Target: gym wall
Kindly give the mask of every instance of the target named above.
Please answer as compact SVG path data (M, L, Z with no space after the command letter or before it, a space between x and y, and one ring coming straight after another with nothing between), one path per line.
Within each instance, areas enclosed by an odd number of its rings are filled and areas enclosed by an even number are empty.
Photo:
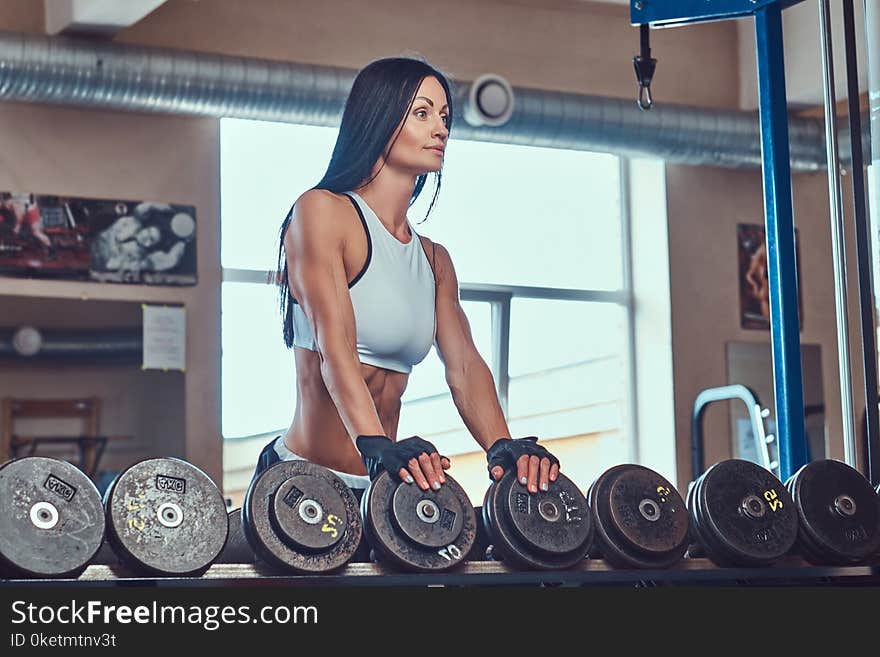
M769 343L769 331L740 329L736 224L741 223L763 223L763 203L760 173L667 165L669 229L675 381L675 406L679 484L690 482L690 418L695 397L703 388L728 385L725 345L728 341ZM821 345L826 428L826 456L843 459L838 360L834 308L834 288L826 174L801 174L793 176L794 220L799 233L800 281L803 316L801 342ZM858 335L857 295L854 235L846 235L849 272L851 374L857 418L864 404ZM731 456L730 425L726 405L716 404L709 407L704 418L705 458L707 465ZM848 223L852 224L851 189L847 189L843 201Z
M636 88L631 60L638 47L638 32L629 26L627 7L568 0L453 0L420 13L403 0L330 0L324 3L283 3L270 0L168 1L144 20L115 37L120 42L357 68L381 56L419 53L457 79L472 79L488 71L504 75L514 85L635 99ZM199 285L192 288L139 287L0 279L0 294L179 302L187 306L186 437L184 455L218 481L222 480L220 427L219 208L218 120L77 110L54 107L0 103L0 187L100 197L152 198L196 205L199 228ZM679 488L689 481L689 408L698 389L725 384L725 341L732 339L767 341L768 333L739 330L735 224L760 222L763 217L761 172L667 166L675 402ZM656 102L735 108L738 102L737 29L731 21L655 32L651 45L661 62L653 87ZM825 176L796 175L796 222L801 230L806 339L822 345L828 423L834 442L828 454L841 455L836 373L836 354ZM6 0L0 19L0 29L42 33L42 5L28 0ZM707 444L707 462L725 458L731 440L725 418L709 414L706 435L719 435ZM641 418L642 432L651 432L650 418ZM317 178L326 163L316 163Z

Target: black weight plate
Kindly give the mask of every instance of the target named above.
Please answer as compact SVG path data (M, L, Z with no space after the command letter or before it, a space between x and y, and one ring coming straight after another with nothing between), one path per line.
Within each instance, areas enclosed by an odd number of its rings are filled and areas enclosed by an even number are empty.
M696 512L693 518L708 555L720 565L770 565L786 554L792 547L797 538L798 524L797 512L790 495L776 476L753 462L737 459L732 459L713 464L698 480L693 499L693 505Z
M429 548L443 548L455 542L461 532L464 514L461 501L451 488L441 488L427 497L419 487L411 485L398 486L393 494L391 518L398 530L409 540L419 546Z
M691 558L702 558L706 556L704 547L702 545L693 520L693 501L694 491L696 487L696 481L691 481L688 486L685 501L686 507L689 513L689 544L686 557Z
M693 484L688 495L688 508L691 518L691 529L696 542L695 549L691 549L691 555L702 555L710 559L717 565L724 566L755 565L752 560L744 560L737 550L727 542L725 536L713 531L713 527L706 519L705 507L702 496L702 489L705 479L701 476Z
M105 536L105 539L96 555L90 560L90 565L116 565L120 564L119 558L109 542Z
M439 490L422 491L414 484L407 484L393 478L384 471L371 484L362 498L361 509L367 536L380 561L408 570L423 572L436 572L450 569L462 563L471 550L476 538L476 515L467 495L460 485L447 474L446 481Z
M613 467L601 475L590 487L588 497L596 532L597 542L606 560L618 567L655 568L669 567L682 558L688 546L689 534L689 520L684 501L672 485L658 473L639 465L626 464Z
M548 490L532 494L516 480L516 474L512 469L498 481L492 483L486 493L483 506L484 521L495 549L506 563L526 569L562 569L571 567L585 558L593 537L593 525L587 500L571 480L560 474L555 482L551 482Z
M339 530L348 525L348 515L344 498L339 495L331 482L325 479L308 474L292 476L281 484L276 491L270 506L270 512L276 531L283 540L298 550L309 552L327 551L342 540L344 532Z
M242 525L247 541L258 558L281 569L304 573L328 572L342 567L351 559L358 547L362 534L362 526L354 493L339 477L326 468L302 460L278 462L265 471L250 484L242 506Z
M554 555L566 555L582 547L590 532L591 523L582 521L587 511L586 500L575 484L566 477L558 477L552 488L532 494L520 483L511 483L505 486L506 502L503 508L508 509L512 527L522 541L538 550Z
M805 557L818 563L843 565L860 563L873 554L880 546L880 499L862 474L846 464L836 460L828 459L806 464L786 482L798 512L799 524L799 540L808 546L804 553Z
M812 533L803 531L799 523L798 538L794 549L809 562L819 564L826 563L835 561L833 557L829 557L824 553L820 544L815 541ZM793 474L785 483L787 489L791 495L801 470Z
M104 533L105 520L99 492L90 479L76 467L64 461L45 457L26 457L5 463L0 469L0 560L11 575L29 577L74 577L79 575L100 549Z
M691 537L693 542L689 549L690 556L708 558L718 565L736 565L738 562L735 554L731 554L731 550L725 547L722 539L703 529L704 522L702 508L697 502L700 486L702 479L697 479L690 485L686 502L690 515Z
M228 512L228 536L226 544L218 557L214 563L235 564L252 564L256 562L256 558L250 546L247 541L242 527L241 514L241 509L237 508Z
M214 482L201 470L188 462L174 458L156 458L142 461L129 467L115 478L105 493L108 539L122 561L135 571L164 576L197 575L203 573L222 551L228 535L228 522L224 499Z

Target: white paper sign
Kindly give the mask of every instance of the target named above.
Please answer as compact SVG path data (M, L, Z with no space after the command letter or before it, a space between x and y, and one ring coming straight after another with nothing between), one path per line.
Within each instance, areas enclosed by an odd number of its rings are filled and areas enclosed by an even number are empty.
M177 307L158 306L143 304L143 360L142 369L180 370L185 372L186 356L185 347L186 341L185 308Z

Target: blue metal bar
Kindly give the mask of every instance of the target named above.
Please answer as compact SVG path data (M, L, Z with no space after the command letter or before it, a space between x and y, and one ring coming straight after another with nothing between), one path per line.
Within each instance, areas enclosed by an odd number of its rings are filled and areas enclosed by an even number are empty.
M742 17L750 15L773 5L782 10L803 0L630 0L631 22L635 25L648 23L656 27Z
M780 468L780 477L784 480L808 461L805 429L799 328L796 253L793 219L787 108L786 104L782 20L782 8L777 4L769 4L756 11L755 16L765 207L770 303L771 330Z

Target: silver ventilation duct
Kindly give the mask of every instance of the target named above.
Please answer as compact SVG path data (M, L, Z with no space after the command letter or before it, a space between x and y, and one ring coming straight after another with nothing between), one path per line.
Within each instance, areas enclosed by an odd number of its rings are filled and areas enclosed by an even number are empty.
M242 118L326 126L337 125L356 70L136 46L103 41L0 32L0 100L61 104L80 107ZM508 123L499 127L473 127L459 119L453 130L456 138L603 152L697 165L751 168L762 164L758 113L671 105L659 106L648 112L639 111L634 100L521 88L515 88L516 107ZM821 121L793 117L790 121L791 159L794 170L811 171L825 168L823 127ZM461 108L467 99L468 84L454 83L454 106Z

